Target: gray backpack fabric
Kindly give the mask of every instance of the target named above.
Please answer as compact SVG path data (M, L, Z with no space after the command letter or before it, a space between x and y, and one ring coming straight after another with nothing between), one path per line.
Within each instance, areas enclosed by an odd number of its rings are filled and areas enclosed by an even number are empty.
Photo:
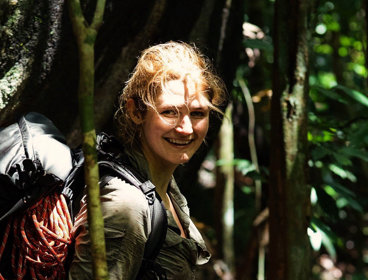
M48 194L55 191L65 194L69 210L72 216L79 210L79 202L84 189L84 158L81 149L72 150L67 145L63 135L48 118L39 113L31 112L21 117L16 123L4 128L0 128L0 225L6 223L7 219L16 213L20 213ZM129 162L115 156L121 147L112 136L103 133L97 136L97 147L101 180L100 186L103 187L111 177L117 176L135 186L144 193L151 211L152 231L146 244L145 252L139 277L147 271L151 271L159 279L166 279L165 273L154 262L166 236L167 224L166 211L156 195L154 185L149 181L142 181L139 175L129 166ZM2 264L3 258L0 262L0 276L5 269L9 270L8 264Z
M56 188L62 188L63 182L67 177L73 168L73 162L71 150L66 144L65 138L49 119L38 113L30 113L18 119L19 121L5 128L0 129L0 222L16 212L24 209L28 207L45 194Z

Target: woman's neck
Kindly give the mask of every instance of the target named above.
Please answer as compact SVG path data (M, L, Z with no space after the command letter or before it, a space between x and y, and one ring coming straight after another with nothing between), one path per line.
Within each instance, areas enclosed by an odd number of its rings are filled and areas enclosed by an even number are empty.
M176 167L174 166L165 166L161 164L158 164L157 161L152 161L148 160L148 164L150 172L152 182L155 186L157 192L163 200L165 199L168 187L169 184L174 171Z
M156 157L152 156L153 155L142 146L142 151L147 161L150 175L150 179L155 186L156 187L156 191L160 196L162 200L166 200L166 195L169 183L177 165L175 165L163 162L162 160Z

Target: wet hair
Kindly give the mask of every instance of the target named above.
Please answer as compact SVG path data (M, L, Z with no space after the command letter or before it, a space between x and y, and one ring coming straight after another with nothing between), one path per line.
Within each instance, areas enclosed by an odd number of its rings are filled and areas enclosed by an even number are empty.
M118 136L123 143L128 147L133 147L136 145L140 145L138 136L142 127L136 125L130 117L126 107L127 100L133 99L137 108L140 112L144 117L148 107L156 109L155 104L156 99L166 88L166 83L172 80L192 81L199 85L200 93L208 98L210 109L215 111L220 112L219 107L225 100L225 88L222 80L216 75L210 62L196 47L182 42L170 42L160 44L150 47L143 51L136 65L119 98L119 108L115 115Z

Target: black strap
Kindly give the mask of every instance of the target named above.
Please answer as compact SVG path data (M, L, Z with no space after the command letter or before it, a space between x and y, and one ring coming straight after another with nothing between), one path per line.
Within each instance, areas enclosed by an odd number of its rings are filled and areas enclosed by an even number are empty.
M166 236L167 228L167 216L166 211L155 190L155 186L149 181L144 180L139 173L134 170L130 165L129 160L123 157L124 153L120 153L120 147L118 142L112 137L106 134L102 133L97 136L97 148L99 155L99 159L98 163L101 177L100 186L102 187L108 183L114 177L118 177L130 183L143 192L147 200L150 209L151 221L151 232L146 243L142 264L137 279L139 279L149 270L161 279L166 279L163 269L158 269L159 265L154 262L161 248ZM71 200L71 208L75 214L80 196L80 188L81 184L78 180L84 177L83 172L84 159L81 149L74 151L76 162L75 174L70 174L70 182L66 185L63 193Z
M30 133L28 131L28 127L24 116L23 116L18 120L18 124L22 139L23 143L24 151L26 158L33 159L33 151L30 151L28 146L29 138L30 137L31 137Z
M98 161L101 176L100 186L102 187L108 183L114 176L114 175L127 181L142 191L146 198L150 209L151 221L151 232L146 243L144 253L142 264L140 270L136 279L141 279L144 274L148 271L156 275L157 279L166 279L166 275L163 269L156 263L154 261L158 254L166 237L167 227L167 216L166 211L162 203L157 196L155 191L155 187L149 180L142 183L133 172L132 170L126 166L110 161Z

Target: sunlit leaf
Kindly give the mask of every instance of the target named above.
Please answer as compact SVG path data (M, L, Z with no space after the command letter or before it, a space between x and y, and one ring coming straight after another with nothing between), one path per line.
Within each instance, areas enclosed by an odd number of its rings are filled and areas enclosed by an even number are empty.
M349 53L347 48L343 47L340 47L338 50L338 54L342 57L346 57Z
M256 169L254 165L251 161L243 159L234 159L234 164L239 171L244 175L245 175L255 170Z
M336 258L336 250L333 244L336 239L336 235L332 232L330 228L319 220L320 219L312 218L311 225L317 232L320 232L321 236L321 240L323 245L330 256L334 259Z
M313 205L315 205L318 201L318 196L316 191L314 187L312 187L311 190L310 198L312 206Z
M315 229L308 228L307 231L310 241L312 247L314 251L319 251L321 247L322 243L322 234L320 230L316 227L315 228Z
M318 76L320 82L322 86L327 87L325 88L330 88L336 86L337 84L336 78L334 74L330 72L320 72Z
M246 194L250 194L253 193L254 189L248 186L245 186L241 187L242 192Z
M331 182L329 182L329 186L333 188L336 192L345 197L356 197L355 193L350 190L341 184L335 181Z
M316 45L314 51L315 49L315 52L323 54L331 54L333 52L333 48L328 44L323 44L319 45Z
M332 197L334 197L338 194L337 193L334 188L330 187L332 186L326 185L328 186L324 186L324 191L325 189L326 193Z
M329 167L330 170L337 175L344 179L347 179L353 182L356 182L357 180L356 176L351 172L347 170L342 168L339 166L335 164L330 164Z

